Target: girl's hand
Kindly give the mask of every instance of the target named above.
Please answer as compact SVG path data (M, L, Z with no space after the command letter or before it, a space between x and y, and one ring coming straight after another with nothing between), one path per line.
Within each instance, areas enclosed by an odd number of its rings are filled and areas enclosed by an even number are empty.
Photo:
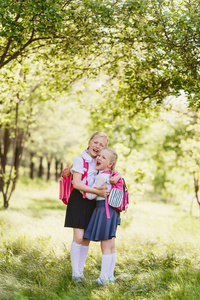
M112 185L116 184L121 177L121 174L118 173L117 175L113 176L110 178L110 182Z
M97 191L98 195L104 198L106 198L110 193L110 191L103 189L105 190L99 190Z

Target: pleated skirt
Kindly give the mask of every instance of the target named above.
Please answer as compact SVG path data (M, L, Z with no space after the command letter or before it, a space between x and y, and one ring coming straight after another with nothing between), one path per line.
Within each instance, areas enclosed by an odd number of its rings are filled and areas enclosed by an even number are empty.
M67 207L65 220L64 227L78 228L82 229L86 229L88 225L91 218L93 212L96 206L96 201L92 200L88 200L87 198L84 199L82 194L81 194L79 190L73 189L70 196Z
M100 200L102 201L96 201L96 208L95 208L87 228L84 235L84 238L89 239L92 241L100 241L110 239L117 236L116 235L117 225L120 225L120 213L116 211L116 210L109 206L110 218L110 219L107 218L105 204L105 200Z

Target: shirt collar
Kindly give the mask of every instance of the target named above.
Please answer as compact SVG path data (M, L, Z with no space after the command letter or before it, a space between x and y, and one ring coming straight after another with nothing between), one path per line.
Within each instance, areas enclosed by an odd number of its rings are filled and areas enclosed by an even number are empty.
M91 162L93 159L95 162L95 159L91 157L88 153L88 150L84 150L84 151L81 155L87 162Z

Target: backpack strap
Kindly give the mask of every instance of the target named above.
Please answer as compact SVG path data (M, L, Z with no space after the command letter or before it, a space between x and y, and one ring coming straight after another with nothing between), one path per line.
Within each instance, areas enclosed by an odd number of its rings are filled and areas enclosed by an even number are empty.
M109 207L108 202L108 195L105 199L105 203L106 213L107 219L110 219Z
M88 173L89 166L88 161L87 163L83 157L82 156L84 169L84 174L82 175L82 179L80 180L83 180L86 176L86 185L88 185L87 175ZM74 187L73 188L73 184L71 184L70 193L70 195L72 191ZM86 198L86 192L83 193L83 198Z
M107 171L103 171L102 173L109 174L111 174L111 170L105 170Z
M89 163L85 161L85 160L82 156L84 168L84 174L82 176L82 181L86 176L86 184L88 187L88 182L87 178L89 166ZM86 198L86 192L83 192L83 198Z
M107 219L110 219L109 207L108 202L108 195L105 199L105 206ZM103 171L102 173L109 174L111 174L111 170L105 170L107 171Z

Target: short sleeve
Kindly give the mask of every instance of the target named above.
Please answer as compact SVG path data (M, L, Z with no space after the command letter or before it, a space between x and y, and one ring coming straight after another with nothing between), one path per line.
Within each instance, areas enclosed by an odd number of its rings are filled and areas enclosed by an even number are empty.
M81 156L78 156L74 158L73 161L73 165L71 169L71 173L73 174L73 171L77 172L81 174L84 174L84 171L83 160Z
M97 176L94 183L92 187L97 188L103 187L102 186L106 181L105 177L102 175L101 174L97 175ZM87 197L90 201L91 200L95 199L98 195L96 194L90 193L86 193L86 199Z

